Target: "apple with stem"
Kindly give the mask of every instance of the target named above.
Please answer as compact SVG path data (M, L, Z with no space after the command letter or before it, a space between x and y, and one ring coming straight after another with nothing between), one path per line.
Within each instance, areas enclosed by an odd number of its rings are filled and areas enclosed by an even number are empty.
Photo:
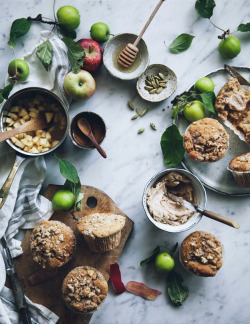
M60 8L59 8L57 12L57 16L59 24L63 26L65 29L69 30L73 30L77 28L80 24L80 18L79 11L75 8L71 6L64 6Z
M202 102L201 102L197 100L189 103L184 107L184 112L183 110L184 116L188 121L193 122L204 118L205 116L205 107Z
M65 91L72 99L77 100L86 100L88 99L94 94L96 87L95 81L93 77L89 72L84 70L80 70L78 73L70 72L65 77L63 86Z
M92 39L99 42L106 42L109 38L111 34L110 35L110 30L107 24L102 22L100 22L93 24L91 27L90 34Z
M100 66L101 66L102 62L103 51L101 46L96 41L89 39L81 39L77 41L82 47L85 53L84 62L82 68L87 71L92 72L96 71Z
M20 81L20 82L24 81L28 78L29 74L29 66L26 61L25 61L21 59L15 59L9 63L8 70L8 72L10 79Z

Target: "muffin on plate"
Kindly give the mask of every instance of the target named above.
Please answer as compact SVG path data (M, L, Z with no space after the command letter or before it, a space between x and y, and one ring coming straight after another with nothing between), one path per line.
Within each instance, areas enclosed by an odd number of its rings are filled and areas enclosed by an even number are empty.
M73 231L68 226L61 222L57 221L42 221L39 225L34 228L31 235L31 239L30 243L33 260L39 264L43 268L51 270L62 266L68 262L71 258L75 249L75 237Z
M239 186L246 188L250 188L250 152L248 152L237 156L233 159L231 161L228 168L230 172L231 172Z
M221 88L216 99L215 105L215 109L218 114L219 118L223 121L225 125L229 127L238 135L240 139L250 143L250 93L244 89L236 78L230 78L228 82Z
M221 242L213 234L203 231L197 231L192 233L187 237L184 240L181 245L180 254L180 260L185 269L199 276L207 277L211 277L216 275L217 271L221 268L222 264L222 254L223 250Z
M189 158L201 162L215 162L219 160L224 157L226 153L229 146L229 137L224 128L217 120L210 118L205 118L192 123L187 129L184 135L184 147L187 153Z
M97 309L107 296L108 289L108 285L101 272L92 267L86 266L81 266L83 267L78 267L69 272L63 282L62 287L62 292L64 300L69 309L77 313L88 314L92 313Z
M115 248L119 245L121 238L121 231L125 224L126 218L123 216L110 213L98 213L90 215L80 218L77 228L83 236L91 251L96 252L103 252L111 250Z

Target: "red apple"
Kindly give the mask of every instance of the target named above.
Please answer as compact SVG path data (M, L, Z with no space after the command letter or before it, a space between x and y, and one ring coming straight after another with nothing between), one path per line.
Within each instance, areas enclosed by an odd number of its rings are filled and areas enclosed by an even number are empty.
M91 39L81 39L77 41L82 47L85 53L84 63L82 67L82 69L87 70L85 71L93 72L97 70L100 66L102 62L102 58L103 52L102 47L95 41Z

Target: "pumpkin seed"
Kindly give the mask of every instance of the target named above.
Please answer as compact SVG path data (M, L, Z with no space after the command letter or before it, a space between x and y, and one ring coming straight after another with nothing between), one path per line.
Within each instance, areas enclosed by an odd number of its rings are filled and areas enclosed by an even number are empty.
M144 128L142 128L138 130L137 134L142 134L140 133L144 132Z
M157 92L158 94L162 92L163 88L161 87L160 86L157 90Z
M141 112L140 112L139 108L136 108L136 113L137 111L138 116L141 116Z
M165 80L165 76L161 73L158 73L159 77L163 80Z
M134 106L133 105L130 101L128 101L128 105L131 110L135 110Z
M157 130L156 126L152 123L150 123L150 127L154 130Z
M146 108L142 111L141 116L143 116L147 113L148 109Z
M144 89L146 90L150 90L155 89L151 86L145 86Z
M152 89L154 90L150 90L149 93L152 94L156 93L157 89Z
M147 85L152 86L152 83L149 81L147 80L145 81Z
M136 120L134 119L138 118L138 115L134 115L131 119L132 120Z

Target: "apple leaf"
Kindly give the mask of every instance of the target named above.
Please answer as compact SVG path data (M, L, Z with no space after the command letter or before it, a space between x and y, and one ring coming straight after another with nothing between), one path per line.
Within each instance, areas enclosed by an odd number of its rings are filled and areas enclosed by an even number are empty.
M195 4L195 8L199 15L203 18L211 18L211 17L213 14L213 10L216 5L214 0L197 0Z
M47 72L51 64L53 56L53 49L50 41L48 40L45 41L39 45L36 51L36 55L41 62Z
M59 25L60 32L63 36L73 39L75 39L77 35L75 31L76 30L69 30L64 27L64 26L59 24L58 27Z
M196 100L200 100L200 95L197 93L192 89L190 91L186 91L179 95L174 98L171 102L173 105L172 119L176 119L177 115L182 113L186 105L187 104L192 101Z
M81 66L83 66L83 60L85 56L85 54L81 45L70 38L66 37L62 38L63 43L64 42L68 49L68 57L72 67L72 71L77 74L80 70Z
M238 31L243 32L249 32L250 30L250 23L245 23L247 24L240 24L237 29Z
M153 262L155 259L156 255L160 253L160 246L156 246L156 247L151 253L148 258L145 259L140 262L140 267L142 268L147 264Z
M188 297L189 291L187 287L182 285L183 279L180 274L174 271L171 271L168 276L167 279L167 286L168 284L167 290L169 297L172 303L177 306L181 306L182 304L186 299Z
M54 157L58 160L60 169L60 171L63 177L75 184L78 184L79 180L78 174L76 168L69 162L60 158L54 154Z
M10 38L8 42L8 44L13 50L16 46L15 40L20 37L26 34L29 30L31 25L31 21L30 21L25 18L22 18L15 20L12 24L10 32Z
M1 103L5 100L3 99L8 99L10 93L14 86L14 83L12 83L8 85L3 89L0 89L0 103Z
M168 47L171 52L177 54L186 51L191 45L192 41L195 36L190 35L185 33L184 33L180 35L179 35Z
M161 147L164 158L164 163L165 163L169 166L175 166L181 162L184 156L185 150L183 146L183 138L180 133L176 125L174 123L172 126L168 127L161 137Z
M210 92L205 92L200 94L201 97L206 109L213 114L215 114L214 106L216 97L213 91L208 91Z

